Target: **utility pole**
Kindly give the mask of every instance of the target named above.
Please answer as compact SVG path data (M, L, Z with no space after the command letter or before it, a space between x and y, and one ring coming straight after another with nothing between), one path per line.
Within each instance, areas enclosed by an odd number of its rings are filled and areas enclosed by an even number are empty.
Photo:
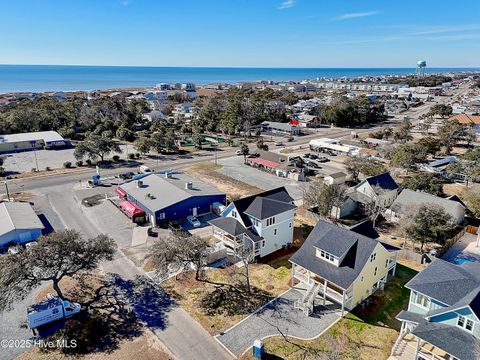
M7 198L8 202L10 199L9 190L8 188L8 184L6 180L4 182L6 190Z
M36 171L39 171L38 161L36 153L36 150L32 151L34 152L35 161L36 165Z

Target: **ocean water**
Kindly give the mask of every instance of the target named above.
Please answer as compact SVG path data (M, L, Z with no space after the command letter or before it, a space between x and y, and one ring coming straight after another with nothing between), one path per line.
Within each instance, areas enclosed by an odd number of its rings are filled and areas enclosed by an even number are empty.
M415 68L273 68L230 68L208 67L142 67L120 66L74 66L52 65L0 65L0 93L27 91L37 92L50 91L87 90L136 87L149 87L161 82L192 82L198 84L205 84L215 82L232 83L240 81L270 80L277 81L312 79L318 77L353 77L365 75L408 74L414 73ZM480 71L480 68L427 68L427 72L476 71Z

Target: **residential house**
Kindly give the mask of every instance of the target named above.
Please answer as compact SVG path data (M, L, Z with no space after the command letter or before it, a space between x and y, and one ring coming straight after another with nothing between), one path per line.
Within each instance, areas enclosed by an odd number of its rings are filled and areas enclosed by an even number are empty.
M460 224L464 221L465 215L465 207L460 202L445 198L438 197L434 195L427 193L408 189L404 189L398 196L390 207L385 213L386 217L391 221L396 222L400 221L402 217L409 214L410 211L417 209L424 204L434 204L443 208L445 212L451 216L455 224Z
M359 184L347 190L347 198L343 204L339 207L334 207L332 210L332 216L338 218L342 218L350 215L354 213L364 214L368 205L375 203L384 208L391 206L398 194L399 186L388 172L367 178L359 183Z
M29 203L25 202L2 202L0 205L0 247L8 246L11 244L23 244L35 240L42 235L42 231L45 227Z
M300 249L289 260L292 264L292 287L296 281L298 286L306 289L304 298L295 305L308 314L312 312L314 299L320 294L324 305L327 299L341 305L342 312L353 309L376 291L383 288L389 277L395 275L397 253L400 249L350 230L339 227L331 223L321 220L316 225Z
M291 123L285 123L273 122L265 121L260 124L261 128L261 131L266 132L285 135L297 135L301 132L298 126L290 124Z
M183 104L179 104L175 105L174 110L173 108L172 114L175 120L182 120L180 119L190 120L194 117L196 113L197 107L189 103L181 103Z
M214 203L226 204L226 195L221 192L215 187L209 184L202 182L183 173L177 173L167 172L162 174L157 174L153 173L121 185L116 190L117 194L124 200L133 204L133 207L138 208L144 211L146 215L146 219L154 226L163 226L172 221L182 221L188 216L196 217L201 215L210 213Z
M402 310L396 317L402 324L400 334L392 350L392 359L399 360L471 360L480 358L480 267L478 263L466 262L461 265L457 265L438 259L404 285L411 292L407 310Z
M324 179L324 183L328 185L338 184L337 185L343 184L346 182L346 178L347 176L345 173L341 172L335 172L333 173L332 173L325 175Z
M214 237L224 243L231 253L236 254L245 249L252 249L252 258L263 257L283 248L291 246L293 239L293 227L296 208L293 204L293 200L284 187L281 187L234 201L227 206L220 218L210 221Z

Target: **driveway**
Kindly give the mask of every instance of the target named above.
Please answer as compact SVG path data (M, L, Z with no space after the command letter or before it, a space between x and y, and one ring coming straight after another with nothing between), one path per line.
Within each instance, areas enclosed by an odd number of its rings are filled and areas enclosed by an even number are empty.
M342 317L338 304L327 303L326 307L316 305L314 309L314 314L309 317L305 316L300 310L294 309L294 301L300 298L303 294L298 289L291 289L286 292L250 316L222 334L216 336L216 339L237 357L241 355L250 348L255 340L273 336L284 335L302 339L311 339L318 336Z
M306 185L304 182L297 182L293 180L279 177L264 171L262 171L244 164L243 156L225 158L217 162L223 167L217 170L217 171L225 175L233 178L253 186L259 187L264 190L268 190L279 187L285 186L290 195L296 200L300 200L303 199L303 190Z

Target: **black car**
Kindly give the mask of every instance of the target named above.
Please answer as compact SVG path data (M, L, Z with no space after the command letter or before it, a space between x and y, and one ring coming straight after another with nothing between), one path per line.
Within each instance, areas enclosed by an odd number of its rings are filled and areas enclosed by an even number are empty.
M324 163L330 161L329 159L323 156L319 157L315 160L321 163Z

